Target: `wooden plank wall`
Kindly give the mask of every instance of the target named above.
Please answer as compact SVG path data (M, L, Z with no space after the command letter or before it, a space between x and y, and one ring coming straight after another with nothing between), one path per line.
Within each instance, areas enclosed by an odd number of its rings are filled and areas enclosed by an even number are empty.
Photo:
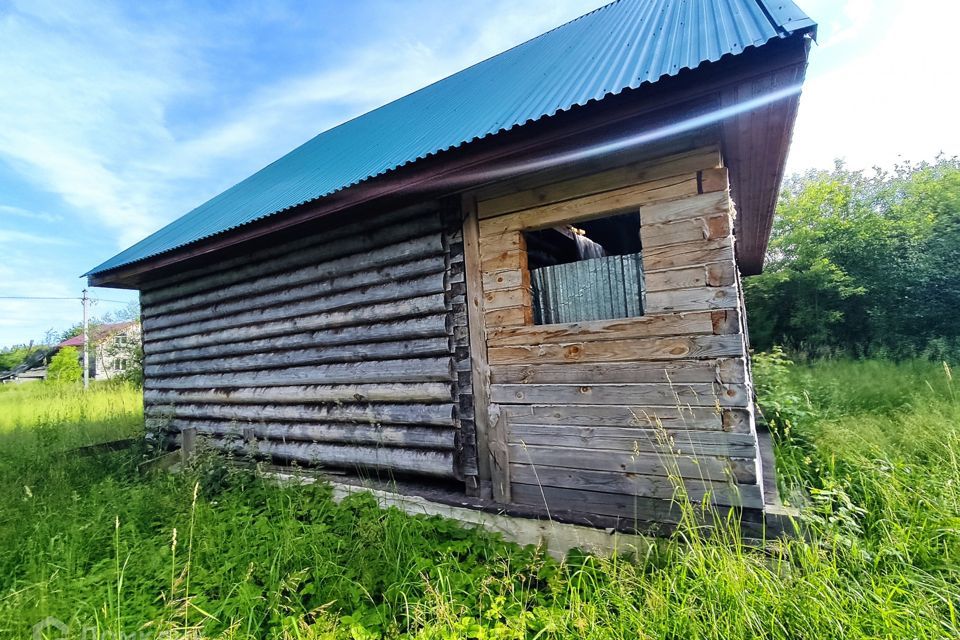
M336 468L366 469L464 480L475 494L477 469L470 385L461 386L457 371L470 368L465 301L462 231L459 206L445 209L435 204L357 221L339 217L294 240L265 245L249 254L151 283L142 293L145 367L145 411L149 428L174 433L193 426L215 446L231 450L253 450L272 457Z
M504 437L505 443L490 442L491 452L506 448L506 460L493 461L508 476L506 498L514 503L572 512L642 520L672 520L678 516L670 501L681 481L691 499L729 506L762 507L755 434L732 231L734 210L718 148L712 145L485 199L478 193L477 211L483 311L489 378L491 438ZM522 231L639 209L647 291L644 317L539 326L532 324L530 282Z

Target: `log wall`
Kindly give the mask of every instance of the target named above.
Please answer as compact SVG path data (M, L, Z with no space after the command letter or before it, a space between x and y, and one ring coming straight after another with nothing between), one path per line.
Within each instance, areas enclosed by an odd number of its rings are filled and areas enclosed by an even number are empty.
M145 367L144 399L148 428L173 435L192 426L216 447L333 468L394 473L465 481L469 493L477 493L477 459L470 383L461 373L470 369L465 302L462 231L459 210L433 204L350 222L340 216L293 240L263 245L249 253L152 282L141 292Z
M482 323L488 379L491 466L503 500L552 510L648 521L676 520L679 512L671 502L681 484L692 499L723 506L762 508L763 503L739 283L734 255L734 209L718 146L707 146L559 182L547 182L495 197L476 196L475 224L480 271L473 286L479 289L482 309L473 316ZM523 231L630 211L640 211L646 297L643 317L534 326Z

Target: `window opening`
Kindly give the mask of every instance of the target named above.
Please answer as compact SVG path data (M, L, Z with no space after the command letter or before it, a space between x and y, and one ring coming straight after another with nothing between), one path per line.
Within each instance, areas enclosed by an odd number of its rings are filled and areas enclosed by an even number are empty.
M530 271L535 324L552 324L643 316L645 290L643 273L639 212L632 212L550 228L524 232L527 250L528 267Z

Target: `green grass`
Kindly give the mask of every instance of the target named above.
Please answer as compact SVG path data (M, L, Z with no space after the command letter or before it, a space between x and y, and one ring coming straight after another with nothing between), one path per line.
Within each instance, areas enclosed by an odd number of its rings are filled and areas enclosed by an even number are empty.
M108 638L139 632L135 637L322 638L416 637L421 638L954 638L960 636L958 554L960 550L960 403L945 370L937 364L834 361L790 367L778 359L757 362L769 415L776 423L784 492L804 510L811 539L771 543L763 551L742 545L729 530L708 541L690 526L638 558L598 558L574 554L560 564L534 548L523 549L436 518L412 518L394 510L380 511L368 496L354 496L337 505L325 486L276 487L249 473L228 470L207 457L188 474L139 476L140 450L82 458L64 452L70 446L136 430L141 414L129 388L99 389L87 397L46 387L0 393L0 637L29 638L31 625L49 615L66 621L74 632Z
M0 449L0 456L21 459L27 450L33 454L40 445L47 453L52 446L75 447L132 435L141 430L142 412L142 396L140 390L130 385L115 383L93 383L86 393L80 384L61 384L30 383L0 385L0 435L3 445Z

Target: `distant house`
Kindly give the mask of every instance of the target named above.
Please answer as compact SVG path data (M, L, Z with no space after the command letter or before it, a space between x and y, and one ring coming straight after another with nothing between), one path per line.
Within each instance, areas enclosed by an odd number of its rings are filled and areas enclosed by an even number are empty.
M126 321L92 326L88 337L90 341L90 379L109 379L126 373L131 365L135 346L140 342L141 328L139 321ZM78 351L78 357L82 366L83 335L81 334L63 341L53 347L45 347L37 350L19 366L10 371L0 371L0 383L41 381L46 379L48 365L55 354L64 347L75 347Z
M287 463L339 469L356 478L379 477L387 487L419 495L425 486L471 508L621 529L678 521L677 478L691 499L742 514L744 522L758 523L776 499L768 441L758 434L741 279L762 269L815 24L789 0L620 0L316 137L299 148L86 274L91 285L140 290L144 320L145 410L148 428L174 442L185 432L202 434L211 446Z
M140 322L135 321L97 325L90 332L90 379L96 380L111 379L126 372L131 365L131 347L140 340L141 332ZM70 347L77 347L82 363L83 335L77 335L61 342L57 348Z

